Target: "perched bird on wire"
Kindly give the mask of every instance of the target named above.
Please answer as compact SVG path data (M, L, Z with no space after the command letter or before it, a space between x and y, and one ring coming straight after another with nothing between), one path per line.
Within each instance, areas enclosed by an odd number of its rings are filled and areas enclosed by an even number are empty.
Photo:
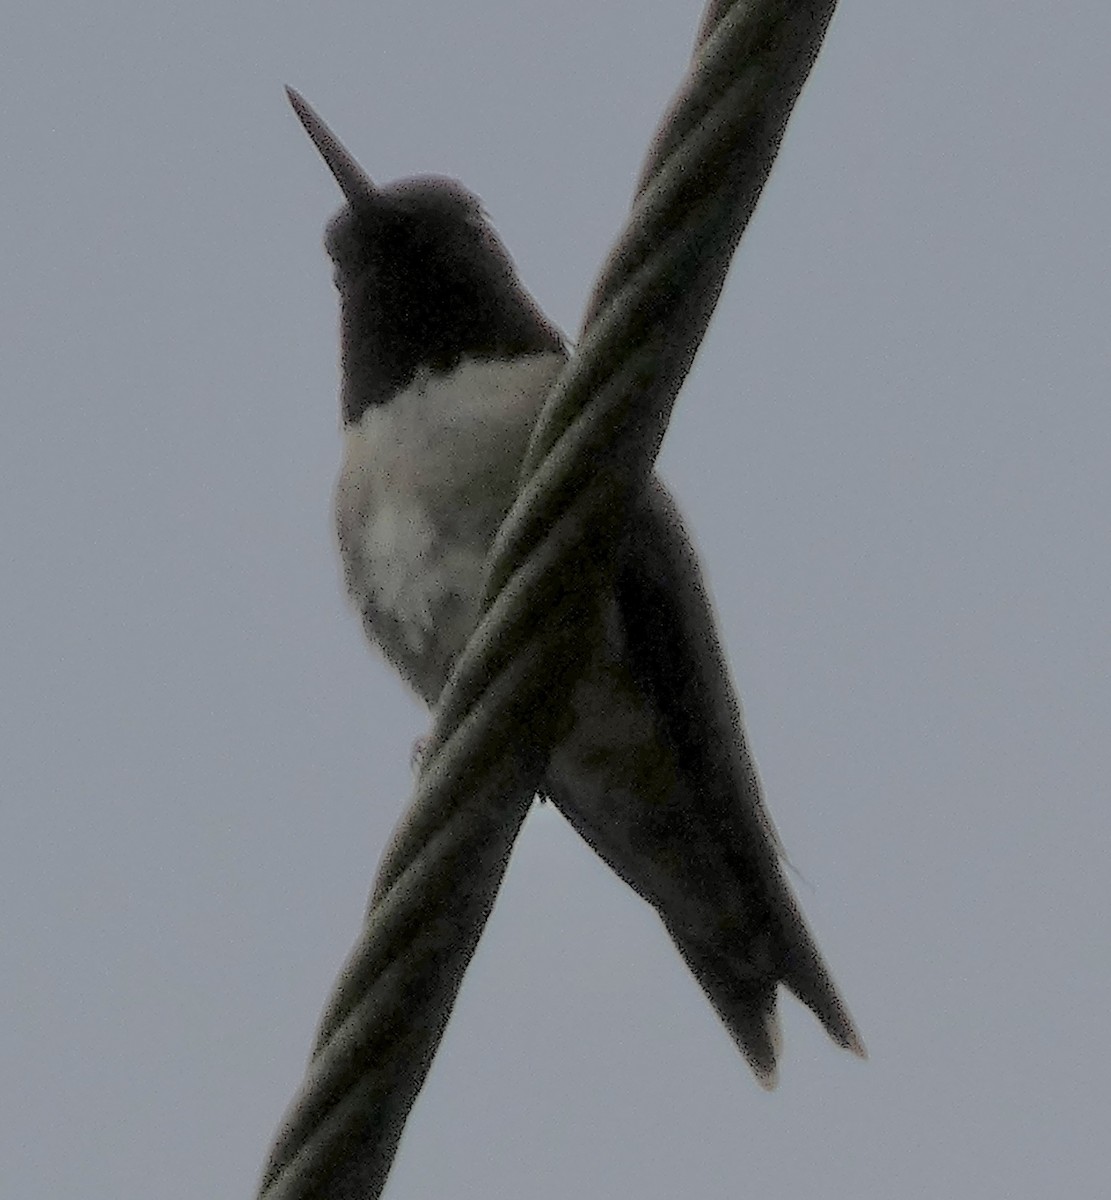
M549 388L569 357L565 339L519 282L513 263L475 196L451 179L424 176L376 186L299 93L286 89L297 114L339 185L347 203L327 226L325 242L339 293L344 451L336 495L336 523L347 587L369 637L422 699L433 707L476 622L487 552L516 495L524 452ZM557 747L544 774L543 791L605 862L658 912L670 936L763 1086L774 1087L779 1036L776 1003L781 982L809 1007L837 1043L863 1056L863 1044L809 932L782 869L779 841L766 810L695 553L666 488L653 476L634 512L621 545L601 636L589 640Z

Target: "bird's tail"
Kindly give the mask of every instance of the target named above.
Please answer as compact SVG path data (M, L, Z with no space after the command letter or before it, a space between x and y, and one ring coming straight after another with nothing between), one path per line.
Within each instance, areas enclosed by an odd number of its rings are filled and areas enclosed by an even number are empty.
M762 1086L770 1091L777 1083L777 1060L782 1043L777 1007L778 989L781 982L812 1010L835 1042L863 1058L867 1056L864 1044L811 938L796 909L791 915L799 920L800 928L787 932L787 937L762 938L759 954L741 938L731 947L715 937L711 942L665 924L675 944Z

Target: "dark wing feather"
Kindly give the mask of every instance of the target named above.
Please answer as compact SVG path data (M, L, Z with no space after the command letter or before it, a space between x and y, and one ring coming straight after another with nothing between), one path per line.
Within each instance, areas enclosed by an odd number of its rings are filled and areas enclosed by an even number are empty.
M818 1017L836 1042L861 1054L864 1048L802 916L782 869L779 840L764 806L757 770L745 741L741 713L717 635L713 611L692 545L668 491L653 477L635 513L619 562L615 588L624 662L672 748L682 781L676 804L634 815L616 805L606 811L553 778L552 798L594 849L632 886L656 906L672 938L763 1083L773 1083L776 1046L775 992L783 981ZM650 872L641 870L637 842L656 857L679 845L697 848L673 877L690 891L704 891L706 868L725 876L713 885L724 911L698 929L645 886Z

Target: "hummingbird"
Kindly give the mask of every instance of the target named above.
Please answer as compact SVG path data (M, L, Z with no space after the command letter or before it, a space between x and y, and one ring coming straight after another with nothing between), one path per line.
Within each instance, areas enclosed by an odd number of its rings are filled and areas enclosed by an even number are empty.
M569 358L569 343L525 288L478 198L454 179L427 175L376 185L299 93L286 89L294 110L338 184L346 203L326 226L325 240L339 302L343 455L335 496L335 520L346 588L370 641L431 709L477 622L487 553L516 495L525 451L549 389ZM777 1000L780 983L810 1008L835 1042L863 1057L865 1048L800 911L784 871L782 848L765 804L697 556L671 495L654 474L637 502L621 541L598 636L590 642L540 789L607 865L659 913L663 926L761 1084L774 1087L780 1046Z

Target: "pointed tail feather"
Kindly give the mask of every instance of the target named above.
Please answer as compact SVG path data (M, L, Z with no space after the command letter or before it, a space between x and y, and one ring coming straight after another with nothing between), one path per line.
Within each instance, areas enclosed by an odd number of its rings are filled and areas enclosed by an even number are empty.
M694 943L682 941L672 933L673 939L682 956L752 1070L759 1084L768 1091L774 1089L777 1082L777 1060L783 1042L777 1010L776 981L753 978L751 971L739 972L736 964L727 955Z
M757 969L750 954L735 949L723 950L667 926L674 943L751 1068L758 1082L768 1091L776 1087L778 1058L782 1041L777 1005L778 984L782 982L814 1013L835 1043L866 1059L866 1049L804 925L799 929L790 947L770 972Z
M863 1059L868 1058L866 1047L815 943L797 907L786 917L791 927L787 932L789 938L781 969L781 980L796 997L814 1013L834 1042Z

